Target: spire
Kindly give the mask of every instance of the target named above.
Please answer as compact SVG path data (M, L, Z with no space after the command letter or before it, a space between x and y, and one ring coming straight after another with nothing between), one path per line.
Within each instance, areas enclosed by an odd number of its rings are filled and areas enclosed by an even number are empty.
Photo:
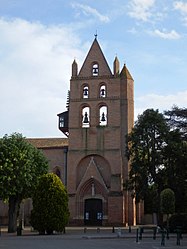
M75 59L74 60L72 64L72 76L77 76L78 72L78 65Z
M131 75L126 66L126 65L125 63L121 71L120 76L125 78L133 80L132 76Z
M113 71L114 75L119 75L120 66L119 61L116 55L113 65Z

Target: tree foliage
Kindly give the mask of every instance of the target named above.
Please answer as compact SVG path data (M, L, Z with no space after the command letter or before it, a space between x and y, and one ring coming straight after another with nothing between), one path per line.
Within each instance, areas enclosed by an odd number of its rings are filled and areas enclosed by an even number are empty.
M68 197L66 189L61 181L59 177L52 173L44 174L40 179L39 183L33 197L33 209L31 213L31 225L42 234L46 232L49 234L53 233L53 231L62 232L67 224L69 218L68 201Z
M175 211L175 195L173 191L169 188L162 190L161 195L160 193L160 198L161 212L164 214L168 214L166 215L173 214Z
M48 168L48 164L42 152L37 149L26 141L26 139L21 135L23 134L15 133L9 136L5 135L0 141L0 195L3 200L7 200L9 204L9 232L14 232L16 229L16 224L19 211L19 207L22 200L26 198L31 197L34 189L37 183L39 176L47 172Z
M168 131L168 127L162 114L159 113L158 110L148 109L143 114L139 116L137 121L132 131L129 135L127 139L127 155L130 160L131 164L131 168L129 174L128 189L134 189L136 196L136 201L139 201L140 199L144 199L146 193L147 193L149 185L155 184L160 192L163 184L162 180L163 166L163 156L161 152L165 146L165 138Z
M127 150L126 154L130 162L131 166L129 173L129 179L126 183L126 188L132 191L138 203L142 199L149 199L151 190L157 200L154 200L154 209L159 210L160 194L163 189L170 188L174 191L176 198L176 212L182 212L187 211L187 140L186 142L187 109L183 108L173 107L172 111L165 111L164 114L159 113L158 110L148 109L139 116L132 131L127 138ZM147 207L150 211L150 206Z
M180 108L176 106L173 106L172 110L165 111L164 114L169 125L173 130L179 130L187 142L187 108Z

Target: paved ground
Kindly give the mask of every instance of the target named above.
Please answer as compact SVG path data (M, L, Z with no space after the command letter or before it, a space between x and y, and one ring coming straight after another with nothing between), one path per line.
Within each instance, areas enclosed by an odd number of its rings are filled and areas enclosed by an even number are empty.
M158 249L163 248L172 249L183 248L187 249L187 236L183 236L183 238L180 242L180 245L176 245L176 235L172 235L169 240L165 240L165 246L161 246L161 237L157 236L156 240L153 240L151 232L145 232L141 241L136 242L136 229L132 229L131 234L127 229L122 231L120 235L118 229L115 229L115 233L112 232L112 228L101 228L99 229L95 228L93 229L87 228L86 231L82 228L66 228L66 234L44 235L40 236L35 232L34 232L29 229L24 230L21 237L16 234L9 234L5 231L2 231L0 238L0 249L96 249L137 249L135 248L144 249Z

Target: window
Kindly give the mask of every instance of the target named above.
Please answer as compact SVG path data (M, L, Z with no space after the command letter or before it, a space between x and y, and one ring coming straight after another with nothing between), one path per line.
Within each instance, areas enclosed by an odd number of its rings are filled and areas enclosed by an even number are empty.
M59 169L56 169L56 172L55 172L58 177L61 178L61 173Z
M90 108L88 107L84 107L82 110L82 127L87 128L90 126Z
M64 127L64 116L60 116L59 119L59 127L62 128Z
M99 74L99 67L98 63L94 63L92 67L92 75L94 76L98 76Z
M100 88L100 97L105 98L106 96L106 86L104 85L103 84Z
M107 106L102 106L101 108L100 106L99 113L99 122L100 126L106 126L107 124Z
M83 89L83 98L88 98L89 96L89 91L88 86L84 86Z

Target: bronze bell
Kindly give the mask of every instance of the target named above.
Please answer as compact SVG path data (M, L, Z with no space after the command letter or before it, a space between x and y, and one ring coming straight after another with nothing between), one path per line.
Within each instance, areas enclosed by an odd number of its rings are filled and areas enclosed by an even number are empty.
M101 97L105 97L105 89L101 89Z
M83 123L89 123L88 116L87 112L85 112L84 116Z
M84 96L88 96L88 89L86 88L84 88L83 93Z
M102 123L103 122L106 121L105 114L103 111L101 118Z

